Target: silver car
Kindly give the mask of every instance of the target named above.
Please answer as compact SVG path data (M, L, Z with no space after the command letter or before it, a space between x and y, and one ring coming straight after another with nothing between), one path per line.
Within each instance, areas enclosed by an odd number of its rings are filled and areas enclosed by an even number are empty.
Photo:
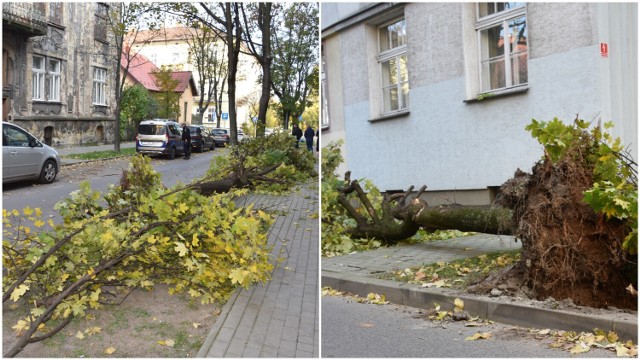
M25 130L13 124L2 122L3 138L3 183L25 180L37 180L42 183L48 184L54 181L59 171L61 162L58 152L52 148L42 143L32 135Z

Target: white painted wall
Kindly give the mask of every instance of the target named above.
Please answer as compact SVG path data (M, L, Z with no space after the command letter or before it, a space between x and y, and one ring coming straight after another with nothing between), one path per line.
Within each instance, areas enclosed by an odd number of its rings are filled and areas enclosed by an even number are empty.
M347 162L353 178L370 178L383 190L405 189L410 185L427 185L429 190L484 189L489 186L498 186L511 177L517 168L528 171L542 155L542 148L524 129L533 119L551 121L555 116L569 123L579 114L584 120L613 120L625 143L637 143L637 4L529 3L527 9L529 40L528 89L525 93L470 103L462 102L475 96L469 96L469 84L475 82L477 73L467 59L474 54L475 30L468 23L468 16L475 16L474 4L448 3L407 3L404 11L407 22L411 106L409 115L373 123L380 96L376 96L379 73L375 69L375 17L370 17L364 22L344 27L329 37L333 45L326 54L329 78L340 76L342 94L330 94L331 114L341 114L345 133L335 132L336 137L344 135ZM604 37L621 52L606 59L601 58L599 44ZM336 104L333 96L341 96L341 103Z

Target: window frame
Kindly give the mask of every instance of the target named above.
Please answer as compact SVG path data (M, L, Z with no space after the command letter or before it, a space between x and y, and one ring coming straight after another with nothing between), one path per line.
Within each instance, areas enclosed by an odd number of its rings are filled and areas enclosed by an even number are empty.
M47 58L47 64L50 66L52 62L57 62L57 72L50 69L47 70L49 74L49 93L48 100L50 101L61 102L61 76L62 64L61 60L52 58Z
M33 55L32 60L32 100L41 101L46 101L45 89L46 67L46 57L39 55ZM42 68L35 68L35 58L41 59Z
M109 5L103 2L97 2L95 11L94 16L95 16L94 29L94 39L101 42L108 43L108 30L107 28L109 12Z
M376 26L377 46L378 51L376 59L380 73L380 79L381 101L382 107L379 112L383 116L388 116L409 111L410 89L408 69L408 54L407 47L408 37L406 33L406 19L404 15ZM404 22L405 34L405 39L404 43L395 47L384 50L382 50L382 29L398 22ZM397 82L393 84L385 82L384 69L384 63L391 61L394 58L396 62L395 70ZM389 99L389 110L387 111L387 104L385 95L388 90L395 87L398 95L398 108L394 110L391 109L390 96ZM405 81L401 81L401 76L400 72L401 64L400 57L405 57L405 65L407 68L407 77ZM408 90L406 95L402 93L403 84L406 84ZM402 103L406 106L401 107Z
M328 129L330 126L329 108L328 89L328 78L326 70L326 59L324 49L324 44L322 44L323 49L321 49L321 70L320 74L321 80L321 109L322 113L321 120L321 129Z
M504 50L501 56L504 63L504 67L505 87L485 89L485 85L483 79L483 63L491 58L483 59L483 45L482 32L497 26L502 26L505 32L508 31L507 37L511 35L511 29L509 26L509 21L524 17L526 25L527 19L526 3L522 3L522 5L511 9L505 10L481 17L480 16L480 3L476 3L476 22L475 26L478 51L478 67L479 95L484 94L503 91L520 87L527 87L529 81L513 85L514 77L512 73L511 59L513 55L524 53L519 51L511 52L511 41L504 41ZM527 36L527 48L525 52L528 65L529 54L529 45Z
M93 88L92 97L92 105L103 106L107 106L106 99L107 70L108 69L97 67L93 67L93 82L92 90ZM98 76L101 74L103 76Z

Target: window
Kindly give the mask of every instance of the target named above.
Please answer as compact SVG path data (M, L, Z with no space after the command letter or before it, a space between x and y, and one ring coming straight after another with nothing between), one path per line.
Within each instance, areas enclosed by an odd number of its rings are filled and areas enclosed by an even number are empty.
M44 84L45 80L45 57L37 56L33 55L32 80L32 96L33 100L45 100Z
M409 90L406 43L407 41L405 18L383 25L379 27L378 32L379 46L378 63L380 64L382 77L383 114L391 113L407 109L409 105Z
M92 101L94 105L106 105L106 73L107 73L106 69L95 67L93 73L93 99Z
M49 21L56 24L61 25L63 24L63 8L64 4L61 2L52 2L50 3L49 4Z
M94 29L94 39L106 42L107 40L107 29L108 11L109 9L107 4L101 3L97 3L96 6L95 18Z
M322 62L321 71L321 80L322 110L321 127L324 129L330 127L329 116L328 91L328 84L326 70L326 63L324 51L322 51L321 58Z
M481 92L486 92L494 90L509 88L528 83L528 39L525 8L523 3L480 3L477 8L478 21L476 25L479 43Z
M49 59L49 101L60 101L60 94L61 72L61 64L60 60Z

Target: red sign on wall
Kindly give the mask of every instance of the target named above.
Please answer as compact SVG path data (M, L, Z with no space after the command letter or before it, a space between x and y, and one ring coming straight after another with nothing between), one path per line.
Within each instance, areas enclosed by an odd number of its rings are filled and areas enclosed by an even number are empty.
M608 58L609 51L607 43L600 43L600 47L601 57L606 58Z

